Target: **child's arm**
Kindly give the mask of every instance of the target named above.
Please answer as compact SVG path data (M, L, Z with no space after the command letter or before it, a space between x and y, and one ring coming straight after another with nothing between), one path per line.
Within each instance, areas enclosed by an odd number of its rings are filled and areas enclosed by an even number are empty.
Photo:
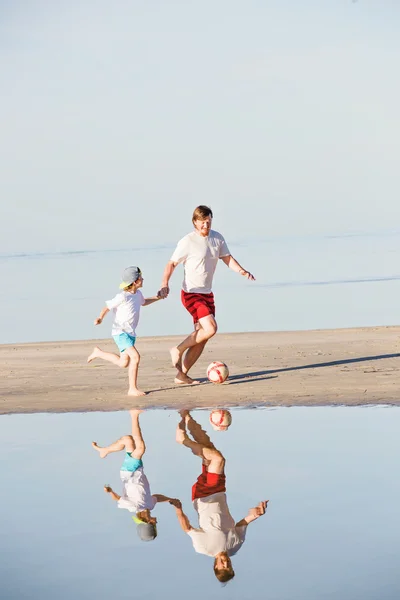
M151 304L162 299L164 299L160 294L158 291L157 296L146 298L145 297L144 302L142 306L146 306Z
M109 494L110 494L111 498L116 501L119 501L121 497L113 491L111 487L109 486L104 486L104 491Z
M257 519L261 516L265 514L267 508L268 500L266 501L262 501L255 507L250 509L247 516L236 523L236 527L241 527L246 526L253 521Z
M109 311L109 308L105 307L104 307L101 312L99 317L96 320L95 318L94 324L96 325L101 324L104 317Z
M156 498L158 503L163 502L169 502L172 504L175 502L179 502L177 499L171 498L167 496L160 494L153 494L154 495L152 496Z

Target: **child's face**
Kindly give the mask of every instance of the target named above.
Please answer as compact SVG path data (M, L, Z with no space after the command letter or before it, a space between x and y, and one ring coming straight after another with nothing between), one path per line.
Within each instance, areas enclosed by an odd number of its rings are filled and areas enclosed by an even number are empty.
M143 282L144 280L142 275L140 275L136 281L135 284L136 289L137 289L143 286Z

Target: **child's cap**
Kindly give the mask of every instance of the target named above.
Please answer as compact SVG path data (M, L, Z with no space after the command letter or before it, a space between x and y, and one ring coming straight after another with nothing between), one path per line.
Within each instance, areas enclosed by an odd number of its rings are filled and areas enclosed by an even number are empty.
M142 541L150 541L154 540L157 536L157 530L155 524L147 523L134 516L132 518L137 525L137 532L139 536Z
M131 266L124 269L122 276L122 282L119 287L123 289L129 286L137 280L141 275L141 271L139 267L133 266Z

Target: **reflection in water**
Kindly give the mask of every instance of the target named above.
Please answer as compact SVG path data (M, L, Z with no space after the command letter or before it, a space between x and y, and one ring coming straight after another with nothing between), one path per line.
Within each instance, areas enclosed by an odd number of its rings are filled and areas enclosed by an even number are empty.
M225 458L214 445L204 429L194 420L189 411L181 411L181 419L176 432L176 441L191 450L193 454L202 459L202 471L192 489L192 499L194 507L198 514L199 528L193 527L183 510L180 502L174 503L178 520L183 530L191 537L194 549L199 553L214 557L214 574L220 582L227 582L235 576L230 557L238 552L245 540L247 526L265 513L268 501L262 501L255 507L250 509L247 515L236 523L230 513L227 502L226 491ZM193 440L189 437L188 432L192 436Z
M120 496L109 486L105 484L104 489L116 503L119 508L125 509L135 514L132 518L137 525L137 533L142 541L153 541L157 536L157 518L151 515L151 511L155 506L157 502L165 502L176 503L177 501L161 494L151 494L149 483L144 471L142 458L146 449L139 422L139 414L144 411L138 410L130 410L132 434L123 436L115 442L105 447L100 447L95 441L91 445L97 450L101 458L105 458L108 454L125 450L125 455L123 463L120 469L120 476L123 488Z

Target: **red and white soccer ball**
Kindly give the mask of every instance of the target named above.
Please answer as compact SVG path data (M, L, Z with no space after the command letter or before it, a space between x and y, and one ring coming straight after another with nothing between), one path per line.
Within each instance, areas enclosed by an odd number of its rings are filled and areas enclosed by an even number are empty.
M231 413L227 410L214 410L210 413L209 418L210 422L214 430L219 431L226 431L232 422L232 418Z
M218 361L214 361L208 366L207 371L207 376L210 382L219 384L224 382L228 378L229 374L229 370L226 364Z

